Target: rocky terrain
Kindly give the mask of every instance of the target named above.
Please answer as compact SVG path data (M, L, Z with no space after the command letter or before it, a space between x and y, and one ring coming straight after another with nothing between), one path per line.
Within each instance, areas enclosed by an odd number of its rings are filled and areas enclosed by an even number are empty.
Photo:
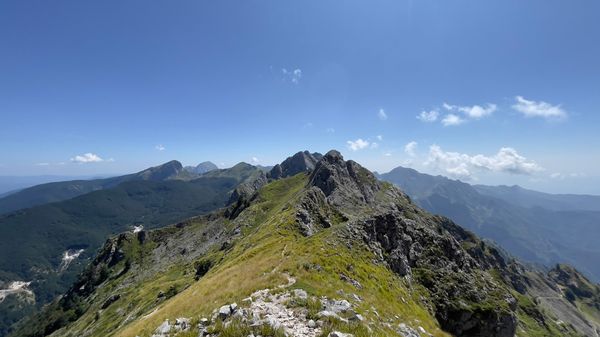
M259 174L236 189L228 207L160 229L124 233L108 240L77 281L64 296L19 325L11 336L122 336L126 337L205 336L422 336L597 336L600 326L594 310L598 305L598 287L569 266L558 267L548 273L525 266L446 218L430 214L414 204L408 196L391 184L377 180L373 174L354 161L345 161L337 151L331 151L324 155L299 152L265 174Z

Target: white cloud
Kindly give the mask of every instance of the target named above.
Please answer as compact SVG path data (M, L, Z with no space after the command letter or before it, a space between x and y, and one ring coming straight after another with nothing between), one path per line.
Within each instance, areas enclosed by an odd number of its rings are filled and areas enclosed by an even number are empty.
M372 142L370 148L374 149L379 147L379 144L375 142Z
M552 105L546 102L542 101L537 102L535 101L528 100L521 96L515 96L516 103L512 107L517 111L521 113L526 117L539 117L544 118L550 120L558 120L563 119L567 117L568 113L559 106L561 105Z
M378 114L378 118L381 120L387 120L388 118L388 117L384 109L379 109Z
M377 135L376 137L379 141L383 141L383 136L381 135Z
M43 162L41 163L36 163L35 166L49 166L50 164L51 163Z
M540 166L533 162L518 154L515 149L508 147L501 148L495 155L487 156L479 154L472 156L456 152L446 152L436 145L431 145L428 160L424 164L436 167L445 171L449 175L465 179L471 179L473 170L478 170L516 174L528 175L543 170Z
M407 143L404 148L404 152L409 155L409 156L414 157L416 156L416 152L415 152L418 145L419 144L415 141L410 141L412 142Z
M390 152L385 152L383 155L386 157L391 157L392 155L392 153Z
M302 77L302 70L298 68L297 68L293 70L289 70L285 68L282 68L282 73L284 76L284 78L288 79L293 83L297 85Z
M439 115L439 112L435 110L431 110L433 111L422 111L416 118L424 122L434 122L438 119Z
M159 144L155 146L155 149L158 151L164 151L166 148L161 144Z
M327 128L326 131L328 133L335 133L335 129L333 128Z
M441 123L445 126L456 126L464 123L465 121L466 120L457 115L450 113L452 114L448 114L442 119Z
M458 111L464 113L468 118L475 119L479 119L490 115L497 110L497 105L489 103L484 107L479 105L467 106L461 106L451 105L443 102L443 106L446 110L453 111Z
M369 142L360 138L352 142L351 140L347 141L347 144L350 150L351 149L353 151L357 151L368 147L370 144Z
M295 69L292 74L292 82L297 83L298 83L301 77L302 77L302 73L301 69Z
M72 161L70 162L81 163L85 163L100 162L104 161L102 158L95 154L91 153L86 153L82 155L78 155L70 159ZM113 161L115 160L110 160Z
M253 157L252 156L251 161L253 164L258 164L260 162L259 158L255 157Z
M466 180L471 180L472 178L471 173L468 168L468 164L462 163L458 165L459 166L446 168L446 171L450 176Z

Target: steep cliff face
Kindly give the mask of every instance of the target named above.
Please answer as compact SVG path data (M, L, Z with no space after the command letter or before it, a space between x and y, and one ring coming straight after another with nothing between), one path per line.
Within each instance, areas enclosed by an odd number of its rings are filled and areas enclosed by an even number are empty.
M238 198L228 208L169 227L154 231L123 234L108 241L94 262L65 296L28 322L24 322L14 336L40 336L50 333L54 336L204 336L246 336L251 334L267 336L342 336L345 332L358 336L567 336L588 335L596 328L572 305L562 314L538 300L535 294L539 279L557 289L562 288L554 279L566 279L561 276L546 275L505 258L501 252L447 219L429 214L413 204L405 194L390 184L378 181L373 174L355 162L347 161L336 151L329 151L307 171L307 151L289 158L301 158L297 174L278 179L262 177L237 192ZM292 172L287 164L298 161L289 159L276 172ZM574 316L589 327L578 326Z

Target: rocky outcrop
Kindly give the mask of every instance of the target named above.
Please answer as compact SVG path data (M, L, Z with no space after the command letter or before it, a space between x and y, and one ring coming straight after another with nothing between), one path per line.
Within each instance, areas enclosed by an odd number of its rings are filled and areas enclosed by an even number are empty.
M332 219L346 220L345 218L329 205L325 195L321 189L313 186L307 189L298 203L296 215L298 225L302 233L306 236L311 236L316 232L324 228L328 228L332 226Z
M258 190L263 186L267 184L267 178L265 174L261 171L256 178L245 182L239 185L232 193L230 197L228 202L229 208L226 215L231 218L235 218L242 210L249 206L251 201L255 195Z
M416 208L391 211L351 222L347 228L356 236L360 236L366 245L394 272L419 283L429 290L435 315L443 328L457 336L490 336L503 337L513 336L516 330L517 322L515 313L516 301L509 291L496 282L484 271L479 262L462 248L461 240L470 237L461 231L455 231L456 238L445 228L456 229L441 218L418 214ZM406 214L413 214L409 219Z
M548 276L555 282L563 287L566 297L572 301L577 297L582 298L592 298L595 296L600 298L600 288L592 283L584 276L572 267L567 265L557 264L554 268L549 271Z
M347 209L374 202L376 194L381 188L381 184L372 173L353 161L344 161L343 157L338 151L332 150L327 153L317 164L310 177L309 185L317 187L322 190L327 199L330 204Z
M319 153L311 153L307 151L299 152L294 155L289 157L280 164L275 165L268 174L268 178L273 179L279 179L292 176L302 172L306 172L307 173L312 171L317 163L322 157Z

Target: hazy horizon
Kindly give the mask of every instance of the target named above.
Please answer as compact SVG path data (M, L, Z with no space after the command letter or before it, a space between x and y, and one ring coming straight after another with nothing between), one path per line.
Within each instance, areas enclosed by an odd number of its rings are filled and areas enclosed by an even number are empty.
M230 165L218 164L208 159L202 160L195 163L190 162L186 163L176 159L173 159L151 165L147 167L136 168L131 171L107 173L109 172L84 175L62 175L58 174L54 175L0 175L0 194L32 186L43 183L54 182L76 179L84 179L82 180L105 178L116 176L125 175L141 171L148 168L161 165L172 160L176 160L182 163L183 166L195 166L200 163L206 161L210 161L217 165L219 169L229 168L238 163L244 162L252 165L269 166L273 166L280 163L288 156L294 153L290 153L277 162L269 163L252 163L252 160L245 160L235 161ZM514 179L513 182L502 180L497 181L493 180L487 183L476 180L467 180L458 178L447 174L432 172L414 167L414 165L405 165L408 163L402 163L389 170L379 171L372 169L365 165L370 170L381 174L386 173L398 167L412 168L421 173L435 176L440 175L450 179L457 180L474 185L505 186L512 186L516 185L524 188L552 194L570 194L593 195L600 195L592 189L581 188L581 192L572 192L578 188L573 189L573 181L564 181L563 179L564 184L547 189L542 186L534 184L537 182ZM21 181L3 181L3 179L10 179L12 178L19 178L25 181L32 180L29 182L24 183ZM38 182L35 178L45 178ZM17 186L12 188L7 186Z

